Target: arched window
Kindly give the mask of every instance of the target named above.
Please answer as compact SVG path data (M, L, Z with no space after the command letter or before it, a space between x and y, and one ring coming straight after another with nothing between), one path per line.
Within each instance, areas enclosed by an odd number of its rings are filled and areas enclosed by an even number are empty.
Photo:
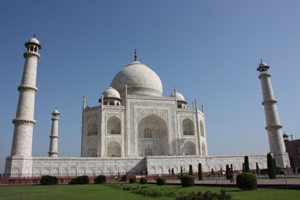
M97 135L97 122L96 118L93 118L89 120L88 123L88 132L87 134L88 136Z
M182 121L183 135L194 135L194 124L192 120L188 118L187 118Z
M107 157L121 157L121 146L118 142L114 141L110 142L107 146Z
M144 131L144 137L147 138L152 138L152 130L148 128L147 127Z
M121 134L121 121L118 117L114 116L110 118L109 117L107 124L107 134Z
M204 130L204 126L202 121L200 121L200 132L202 137L205 137Z
M152 156L153 154L153 152L151 148L147 147L145 150L145 156Z
M207 155L205 143L204 145L203 141L201 146L203 147L201 147L202 151L202 156L206 156Z

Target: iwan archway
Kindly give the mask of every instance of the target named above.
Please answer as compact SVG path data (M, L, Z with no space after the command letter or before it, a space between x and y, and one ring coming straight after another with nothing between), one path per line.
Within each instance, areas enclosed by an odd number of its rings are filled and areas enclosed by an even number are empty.
M166 122L161 118L156 115L152 114L151 114L140 121L138 125L138 150L139 156L149 156L162 155L166 155L170 153L170 149L168 139L168 131Z

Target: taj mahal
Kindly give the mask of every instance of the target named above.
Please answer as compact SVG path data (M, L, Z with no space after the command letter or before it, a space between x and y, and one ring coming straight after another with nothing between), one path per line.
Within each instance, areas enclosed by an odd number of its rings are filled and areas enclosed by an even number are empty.
M148 174L165 174L173 167L175 173L179 173L181 167L188 169L190 163L196 171L200 162L202 165L202 171L207 172L214 170L225 169L227 164L231 164L235 170L242 170L245 155L208 155L207 136L203 104L199 110L196 99L189 109L183 94L176 90L170 91L169 96L163 96L163 86L160 78L154 71L139 61L135 50L133 62L129 63L113 77L110 85L103 87L103 92L99 99L92 100L100 102L98 106L89 107L84 96L82 110L82 124L81 157L58 157L59 131L58 126L60 113L56 108L52 114L52 126L50 138L49 157L32 157L32 147L33 129L35 124L34 115L35 94L38 90L36 86L37 65L40 58L39 51L43 48L35 36L25 43L26 50L24 54L25 62L21 84L18 88L19 94L16 116L13 120L14 130L11 153L6 159L4 177L36 177L44 175L67 176L92 175L134 174L145 170ZM276 106L277 101L274 96L267 64L261 61L257 69L261 83L266 121L270 150L278 166L283 167L289 166L289 157L285 150L279 118ZM251 169L255 169L257 163L260 169L267 168L267 154L248 154Z

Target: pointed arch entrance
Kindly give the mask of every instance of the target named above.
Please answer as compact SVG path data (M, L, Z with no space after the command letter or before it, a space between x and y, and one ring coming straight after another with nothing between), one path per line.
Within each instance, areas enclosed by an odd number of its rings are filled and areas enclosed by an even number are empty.
M168 134L167 125L165 121L157 115L151 114L140 121L138 125L138 148L139 156L163 155L169 154L170 148L169 149Z

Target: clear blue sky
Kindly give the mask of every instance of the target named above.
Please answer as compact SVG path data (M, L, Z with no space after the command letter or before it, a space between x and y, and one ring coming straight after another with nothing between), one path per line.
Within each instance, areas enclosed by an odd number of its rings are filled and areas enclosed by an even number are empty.
M41 58L38 63L37 86L39 90L36 96L35 119L37 123L34 128L33 145L33 156L48 156L52 111L57 107L61 114L59 125L59 156L80 156L81 140L81 122L82 96L86 93L88 106L99 106L98 100L102 93L109 85L116 73L133 61L133 51L137 48L139 61L144 63L159 75L163 84L163 93L166 97L172 92L174 87L183 94L191 107L193 99L197 98L199 104L204 103L205 108L208 149L208 155L245 154L268 153L269 149L266 130L260 83L256 69L261 59L269 64L273 87L283 130L295 138L300 138L299 107L300 63L300 1L255 0L247 1L234 0L220 1L137 1L130 0L124 1L57 1L8 1L0 1L0 21L1 33L0 64L2 72L0 76L1 111L0 130L0 173L4 172L5 159L10 153L14 127L12 121L15 117L19 93L16 88L20 85L24 62L23 54L25 50L24 43L35 34L43 48L40 52Z

